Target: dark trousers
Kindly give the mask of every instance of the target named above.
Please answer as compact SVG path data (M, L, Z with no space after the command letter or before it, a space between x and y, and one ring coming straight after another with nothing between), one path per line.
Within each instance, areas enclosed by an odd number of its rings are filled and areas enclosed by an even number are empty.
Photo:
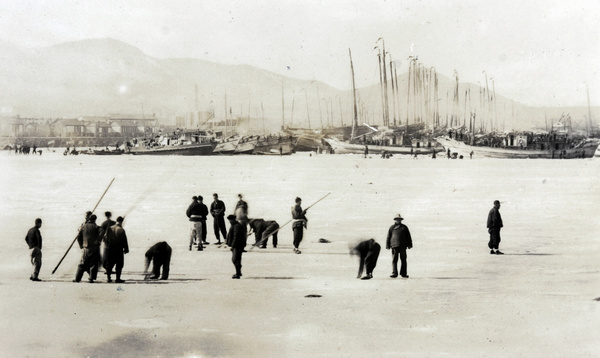
M79 282L82 278L84 272L88 272L90 280L96 280L100 261L100 247L93 247L91 248L83 248L82 253L82 257L78 266L75 280Z
M400 256L401 264L400 275L402 276L406 276L407 274L407 259L406 248L397 247L393 248L392 247L392 252L393 258L392 262L393 270L393 275L398 275L397 262L398 264L398 256Z
M272 223L274 224L269 225L262 234L261 243L261 247L266 247L268 241L268 237L272 235L273 237L272 241L273 245L273 247L277 247L278 241L278 235L277 237L279 226L277 223Z
M227 232L224 217L222 216L216 216L218 217L214 217L213 224L214 231L216 239L220 242L220 234L222 234L224 240L226 240L227 234Z
M488 247L491 249L498 249L500 241L501 241L500 232L501 228L497 227L499 228L490 228L489 231L490 235L490 239L488 243Z
M202 228L201 233L202 241L205 242L206 242L207 235L207 231L206 220L203 220L202 223Z
M232 261L234 265L236 271L236 275L240 276L242 275L241 271L242 265L242 257L243 249L233 248L232 251Z
M303 231L304 227L303 226L299 226L297 227L293 227L293 244L295 248L298 248L301 241L302 241L303 237Z
M380 253L380 249L381 249L379 245L377 245L372 248L372 250L368 252L365 258L366 274L372 274L373 271L376 266L377 261Z
M153 268L152 270L153 274L153 278L157 278L160 276L161 281L162 280L167 280L169 276L170 264L170 251L168 255L164 255L164 257L154 257L153 262ZM162 277L161 274L161 265L162 267Z
M105 253L105 261L104 268L105 268L108 279L112 273L113 266L115 269L116 279L119 280L121 276L122 269L124 265L124 254L121 248L120 251L116 251L106 250Z

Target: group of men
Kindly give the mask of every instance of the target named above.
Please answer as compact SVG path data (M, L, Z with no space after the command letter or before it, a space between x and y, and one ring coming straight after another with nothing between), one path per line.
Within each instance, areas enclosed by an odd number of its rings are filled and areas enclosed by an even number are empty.
M278 232L281 226L274 220L265 220L261 218L248 218L248 203L243 200L243 195L238 193L238 201L235 206L234 213L227 216L230 226L228 233L224 223L226 207L223 201L219 199L218 194L214 193L210 211L204 203L202 195L192 196L192 203L187 207L186 214L190 223L190 238L188 247L190 251L196 246L198 251L203 251L205 246L210 244L207 240L207 220L209 211L213 219L213 227L215 236L217 240L216 244L220 247L225 244L231 248L235 273L231 278L238 279L242 276L241 269L242 254L247 244L247 237L254 233L256 242L252 245L262 249L266 248L269 237L273 236L272 241L273 248L277 248L278 242ZM295 205L292 209L292 227L294 235L294 253L300 254L299 246L303 238L303 231L307 225L306 211L301 208L301 198L297 197L295 201ZM220 235L224 236L225 242L221 242Z
M89 276L88 282L92 283L96 280L100 264L104 268L107 276L107 282L112 282L113 267L117 283L122 283L121 275L124 264L124 255L129 252L127 236L123 227L124 217L119 217L113 222L111 212L105 212L106 219L101 226L96 225L97 216L87 211L85 223L81 226L76 239L83 253L73 282L80 282L85 271ZM273 236L272 244L275 249L278 243L277 233L281 229L277 221L258 219L248 219L248 206L239 193L235 213L227 216L230 226L227 233L224 222L225 205L215 192L210 212L214 219L214 229L216 238L221 246L220 233L224 236L226 245L231 249L235 274L231 277L238 280L242 275L242 255L247 244L247 236L255 233L255 247L266 248L268 237ZM412 248L412 238L408 227L401 222L405 219L399 213L394 219L394 223L388 230L385 248L392 251L392 271L391 278L401 277L408 278L407 269L407 250ZM190 251L194 243L201 252L206 241L206 217L209 211L202 202L202 196L194 196L192 204L187 208L187 215L191 223ZM150 262L155 262L152 271L146 278L168 280L172 248L165 242L159 242L151 247L145 254L146 261L145 272L147 272ZM374 239L368 239L351 249L351 254L360 255L358 278L365 280L373 278L373 271L376 266L381 247ZM37 217L34 227L28 230L25 240L30 250L30 257L33 268L30 280L40 282L39 275L42 263L42 237L40 231L42 220ZM499 250L500 234L503 223L499 210L500 202L496 200L488 215L487 226L490 237L488 244L490 254L503 255ZM303 231L307 225L306 211L301 208L302 200L298 196L292 209L292 221L294 253L300 254L299 246L303 236ZM100 255L100 245L104 242L104 253ZM398 258L402 265L398 271ZM367 275L361 277L364 269Z

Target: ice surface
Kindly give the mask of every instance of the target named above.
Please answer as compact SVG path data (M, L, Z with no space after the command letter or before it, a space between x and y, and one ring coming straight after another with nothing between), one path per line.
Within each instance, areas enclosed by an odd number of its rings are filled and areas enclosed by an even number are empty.
M158 356L165 357L220 356L243 357L371 356L410 357L530 357L599 356L600 303L593 300L600 295L599 160L457 160L401 157L365 159L358 155L226 156L198 157L64 156L59 148L40 157L0 152L0 243L4 258L0 264L0 356ZM296 196L302 197L304 208L331 191L331 195L308 211L309 224L299 255L293 255L291 224L281 229L278 249L253 250L243 255L243 279L234 280L230 251L211 245L202 252L187 251L189 227L185 212L193 195L203 195L208 206L215 191L231 213L240 192L249 204L249 216L287 222ZM125 257L124 284L106 283L102 273L97 284L71 283L81 253L76 244L53 276L51 272L75 236L86 210L91 210L112 178L116 179L96 210L100 223L107 209L117 216L126 214L125 224L131 251ZM391 259L389 251L383 250L371 281L356 280L357 258L348 255L348 243L373 237L385 248L385 236L395 214L401 213L413 236L414 248L408 252L410 279L390 279ZM144 253L149 246L164 239L174 248L169 281L142 281ZM43 252L42 283L29 282L30 266L24 236L37 217L42 217ZM500 247L505 256L488 255L486 217L494 199L502 201L501 213L505 224ZM210 218L208 241L216 242ZM332 243L318 243L321 237Z

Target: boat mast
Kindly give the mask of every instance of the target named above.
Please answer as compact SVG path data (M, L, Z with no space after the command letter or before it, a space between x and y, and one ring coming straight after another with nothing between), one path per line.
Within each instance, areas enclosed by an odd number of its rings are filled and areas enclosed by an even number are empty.
M350 47L349 49L349 54L351 67L352 79L353 100L354 118L352 126L351 138L354 138L355 132L357 128L358 124L357 112L356 91L353 64Z
M284 101L284 83L282 79L282 100L281 98L282 106L282 125L281 129L284 129L285 127L285 115L284 108L285 110Z
M225 118L225 137L229 136L228 135L228 128L227 111L227 97L225 92L224 100Z
M589 87L586 82L587 99L588 103L588 124L589 122L588 136L590 136L592 134L593 130L593 126L591 108L590 103L589 88Z

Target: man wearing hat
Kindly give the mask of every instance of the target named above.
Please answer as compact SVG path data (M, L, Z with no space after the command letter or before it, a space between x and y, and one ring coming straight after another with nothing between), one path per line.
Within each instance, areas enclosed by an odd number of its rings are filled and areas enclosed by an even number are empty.
M398 277L398 271L397 267L398 257L400 255L401 265L400 275L404 278L408 278L407 269L407 258L406 249L412 249L412 239L408 228L406 225L402 224L403 218L399 213L394 219L394 224L389 229L386 242L386 249L392 249L393 260L392 261L393 271L390 277L394 278Z
M105 266L107 278L107 282L112 282L111 275L113 267L115 267L116 283L121 283L125 282L121 278L121 274L124 263L124 254L129 253L128 243L126 233L122 226L124 221L123 217L119 216L116 221L115 225L111 226L106 232L105 249Z
M499 244L501 240L500 235L500 231L503 226L502 218L499 212L500 206L501 206L499 201L495 200L493 206L488 215L487 224L488 231L490 235L490 239L487 246L491 249L490 254L502 255L503 253L498 250Z
M242 254L246 245L247 234L247 230L245 225L240 224L236 219L236 215L229 215L227 218L231 225L228 233L226 241L227 245L231 247L232 255L232 261L234 265L236 272L232 277L232 279L239 279L242 275L241 271L242 265Z

